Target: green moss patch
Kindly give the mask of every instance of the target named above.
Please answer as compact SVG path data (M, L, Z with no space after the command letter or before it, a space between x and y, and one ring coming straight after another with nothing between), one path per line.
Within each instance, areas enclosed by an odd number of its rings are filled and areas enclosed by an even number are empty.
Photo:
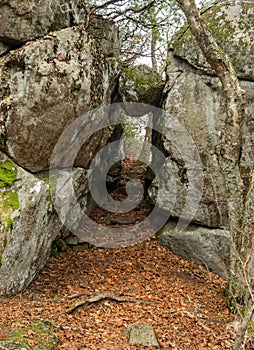
M6 186L11 186L16 179L17 174L17 170L12 162L1 162L0 160L0 188Z
M16 192L8 191L1 194L0 197L2 197L3 201L3 207L4 211L8 211L10 207L11 208L14 210L20 209L19 208L19 204L18 195Z
M154 72L150 72L144 71L138 67L130 67L124 71L124 73L128 79L133 80L136 86L144 87L149 88L149 87L153 87L161 83L161 77L157 74L152 73Z

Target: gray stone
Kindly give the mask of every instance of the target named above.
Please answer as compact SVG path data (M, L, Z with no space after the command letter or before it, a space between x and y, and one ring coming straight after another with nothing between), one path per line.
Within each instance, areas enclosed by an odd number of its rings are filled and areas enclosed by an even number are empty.
M14 294L28 286L38 273L44 266L50 254L52 244L61 231L67 234L67 229L62 224L75 225L77 219L76 202L82 209L82 213L89 213L92 208L90 202L90 198L88 184L87 171L79 168L73 168L72 173L73 193L68 192L68 183L65 184L56 202L61 208L57 214L53 205L49 185L48 172L41 173L36 177L26 171L14 163L5 155L0 152L0 292L7 294ZM69 245L78 244L82 241L68 233L66 240ZM51 176L52 185L51 190L53 190L55 182L54 176ZM70 174L66 169L62 175ZM71 205L71 211L68 205Z
M1 94L0 107L0 119L1 123L0 136L0 145L19 165L33 172L38 172L49 168L50 158L55 145L66 126L95 107L109 103L112 86L112 82L117 71L116 66L116 60L112 58L110 62L106 60L99 46L94 40L90 38L83 27L79 26L55 32L39 40L27 44L20 49L14 50L5 56L0 65L0 90ZM75 166L88 167L96 151L105 144L113 131L107 128L94 134L90 139L85 142L76 159ZM111 63L113 59L115 66Z
M198 175L203 176L204 184L202 192L203 194L193 220L196 223L210 227L228 227L228 217L224 178L221 172L216 153L225 122L224 101L221 84L218 78L211 74L197 45L190 36L189 31L182 30L169 53L167 72L167 80L164 92L165 97L162 104L165 113L160 117L158 122L162 130L166 130L171 120L175 118L184 128L195 144L202 163L202 168L195 168L194 154L189 154L189 143L187 138L179 132L165 131L165 135L156 139L155 145L164 151L167 158L167 164L159 171L148 192L152 203L157 202L160 207L170 211L173 216L188 220L192 219L192 210L191 205L188 212L182 213L186 202L186 197L190 188L190 178L194 184L193 201L201 187L201 183L197 180ZM240 163L241 169L246 178L254 166L254 93L253 56L254 52L253 45L254 31L250 27L250 15L253 21L254 3L249 1L235 1L230 5L220 4L211 8L204 15L215 36L226 51L231 56L239 74L241 86L246 92L246 99L245 116L243 128L242 149ZM186 164L178 149L174 145L174 139L181 143L186 152L185 156L193 162L192 174L187 172ZM175 187L171 186L170 177L173 168L176 180ZM227 33L235 23L235 29L221 40L223 29ZM161 197L157 198L157 188L161 189ZM177 195L175 203L173 198L175 191ZM249 81L240 78L250 79Z
M128 217L114 217L110 218L110 220L111 224L126 225L130 225L135 223L137 219L136 218Z
M61 134L72 122L98 106L107 105L111 100L111 94L117 84L119 47L119 32L112 21L105 21L102 17L92 16L89 21L83 0L75 0L67 3L61 0L39 1L13 1L0 3L0 10L0 109L0 148L7 156L1 153L0 158L0 292L4 294L14 294L27 287L45 264L51 251L52 242L63 232L66 237L70 237L69 226L75 225L79 210L87 214L95 206L88 189L88 169L92 160L101 148L105 146L114 133L114 127L104 128L86 139L75 159L74 167L71 171L65 163L65 171L62 175L64 182L59 185L53 173L49 180L48 171L53 150ZM49 183L60 192L53 205L50 197ZM91 131L91 123L96 122L96 115L87 122L82 124L83 129ZM101 169L106 167L105 160L101 160ZM72 188L68 187L68 181L72 181ZM72 171L71 180L66 176ZM59 153L59 159L66 156ZM81 239L75 238L79 244ZM112 176L118 177L115 172Z
M252 0L230 0L228 1L215 1L215 5L211 3L207 10L203 13L203 18L208 25L214 37L221 47L230 57L238 73L239 77L250 80L254 80L254 68L253 64L254 58L254 44L253 40L254 34L254 4ZM186 26L180 32L176 34L175 41L172 46L176 55L186 60L193 66L204 71L213 73L209 64L208 64L190 31Z
M169 222L157 235L158 242L162 245L167 247L174 253L197 264L202 265L209 270L225 278L228 278L230 263L230 236L228 230L218 229L212 229L193 224L189 226L183 231L176 231L176 222Z
M87 243L81 243L83 244L79 244L77 245L72 247L72 250L76 252L87 250L89 250L91 246Z
M0 8L0 41L7 46L7 49L15 48L25 42L33 40L53 31L73 26L79 24L87 24L88 18L83 1L77 0L67 2L63 0L50 0L38 1L32 0L28 1L24 0L13 0L11 1L1 1Z
M141 345L154 347L160 350L160 346L158 342L157 336L154 330L150 325L144 324L138 324L132 326L128 328L129 338L129 344L139 344Z
M68 236L65 240L65 242L69 245L74 245L72 246L77 245L78 245L78 238L75 236Z
M4 155L0 153L1 174L0 175L1 184L0 189L0 292L9 295L21 291L24 287L28 286L45 264L50 253L52 242L56 237L62 225L59 220L52 206L49 191L49 185L16 165ZM12 179L7 182L6 178Z
M104 54L109 63L113 65L116 63L115 58L121 54L121 43L122 45L121 36L119 30L114 23L114 21L106 20L101 16L97 15L93 15L89 17L89 22L87 27L87 31L88 31L91 37L93 37L96 42L99 43L100 49ZM111 81L112 87L115 86L115 82ZM119 68L116 69L119 70Z

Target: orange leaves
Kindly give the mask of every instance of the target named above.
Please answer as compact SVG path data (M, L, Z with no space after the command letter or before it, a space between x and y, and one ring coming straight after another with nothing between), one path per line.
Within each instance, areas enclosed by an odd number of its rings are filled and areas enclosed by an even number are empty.
M45 268L27 290L20 294L11 298L0 298L0 341L10 333L13 320L28 324L34 319L42 319L52 321L57 341L56 350L76 350L80 349L97 350L115 349L136 350L137 346L128 344L128 339L124 331L130 326L137 323L147 323L155 329L159 339L161 349L192 350L221 350L230 349L232 342L233 334L226 329L226 324L233 316L229 315L223 294L226 282L222 279L193 264L174 255L167 249L158 245L155 239L151 238L140 244L126 248L116 249L94 249L76 252L68 250L56 257L52 257ZM96 303L77 309L71 316L65 313L74 303L68 296L75 296L75 303L80 301L81 297L85 299L94 292L104 292L114 295L149 301L153 304L136 304L128 302L116 302L112 300ZM134 214L141 221L149 211L144 202ZM31 329L28 334L28 340L31 347L36 347L36 337ZM96 211L97 220L103 220L104 214L100 211ZM139 350L148 348L139 346Z

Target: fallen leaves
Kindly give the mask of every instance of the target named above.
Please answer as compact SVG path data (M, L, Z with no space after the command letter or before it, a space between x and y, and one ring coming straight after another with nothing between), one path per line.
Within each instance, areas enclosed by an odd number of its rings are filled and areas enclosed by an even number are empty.
M43 320L52 324L57 343L54 349L59 350L67 349L72 350L86 349L91 350L125 350L148 349L140 345L129 345L125 330L132 325L144 323L153 327L158 336L161 349L192 350L223 350L231 348L234 335L225 325L235 317L229 314L223 294L226 283L223 279L175 255L157 243L154 237L140 244L125 248L111 249L94 248L84 251L67 250L56 257L51 257L45 268L27 290L10 298L0 297L0 340L8 336L17 321L28 325L34 320ZM66 313L81 296L86 301L93 296L98 294L126 299L119 302L105 298L78 308L71 314ZM150 211L146 204L142 203L139 211L134 211L139 221ZM28 336L31 343L35 344L38 340L33 332L29 332ZM102 221L106 216L98 210L93 215ZM128 299L149 301L144 304L129 302Z
M43 272L27 290L14 297L0 299L1 334L7 334L15 320L19 320L29 322L33 319L41 319L48 320L54 324L54 330L57 340L56 349L67 349L71 350L84 349L120 349L124 350L137 349L134 345L128 345L124 330L129 326L140 322L150 324L155 330L158 335L161 348L183 350L200 349L230 349L233 336L226 328L226 323L232 320L233 316L229 314L223 294L225 286L225 281L219 277L174 255L166 249L158 245L153 237L141 244L123 249L102 249L96 248L86 251L74 252L69 250L56 257L52 257ZM107 298L103 302L93 303L83 308L78 308L72 315L67 315L65 311L73 306L73 299L82 298L86 299L99 293L107 294L121 298L139 299L151 302L147 304L141 304L126 302L116 302ZM36 341L30 332L29 340ZM111 276L109 280L105 275Z

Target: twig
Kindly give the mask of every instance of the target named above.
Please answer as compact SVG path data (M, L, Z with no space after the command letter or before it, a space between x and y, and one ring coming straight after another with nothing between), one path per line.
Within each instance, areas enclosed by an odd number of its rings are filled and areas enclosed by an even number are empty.
M74 307L69 308L66 313L69 314L73 313L76 309L83 306L88 305L99 302L100 301L110 300L118 302L128 302L142 304L155 304L153 303L148 301L130 298L126 297L122 297L116 296L110 294L104 293L100 293L88 299L81 301L73 306Z
M67 296L67 298L71 300L72 299L78 298L85 295L89 295L92 293L82 292L84 293L79 293Z

